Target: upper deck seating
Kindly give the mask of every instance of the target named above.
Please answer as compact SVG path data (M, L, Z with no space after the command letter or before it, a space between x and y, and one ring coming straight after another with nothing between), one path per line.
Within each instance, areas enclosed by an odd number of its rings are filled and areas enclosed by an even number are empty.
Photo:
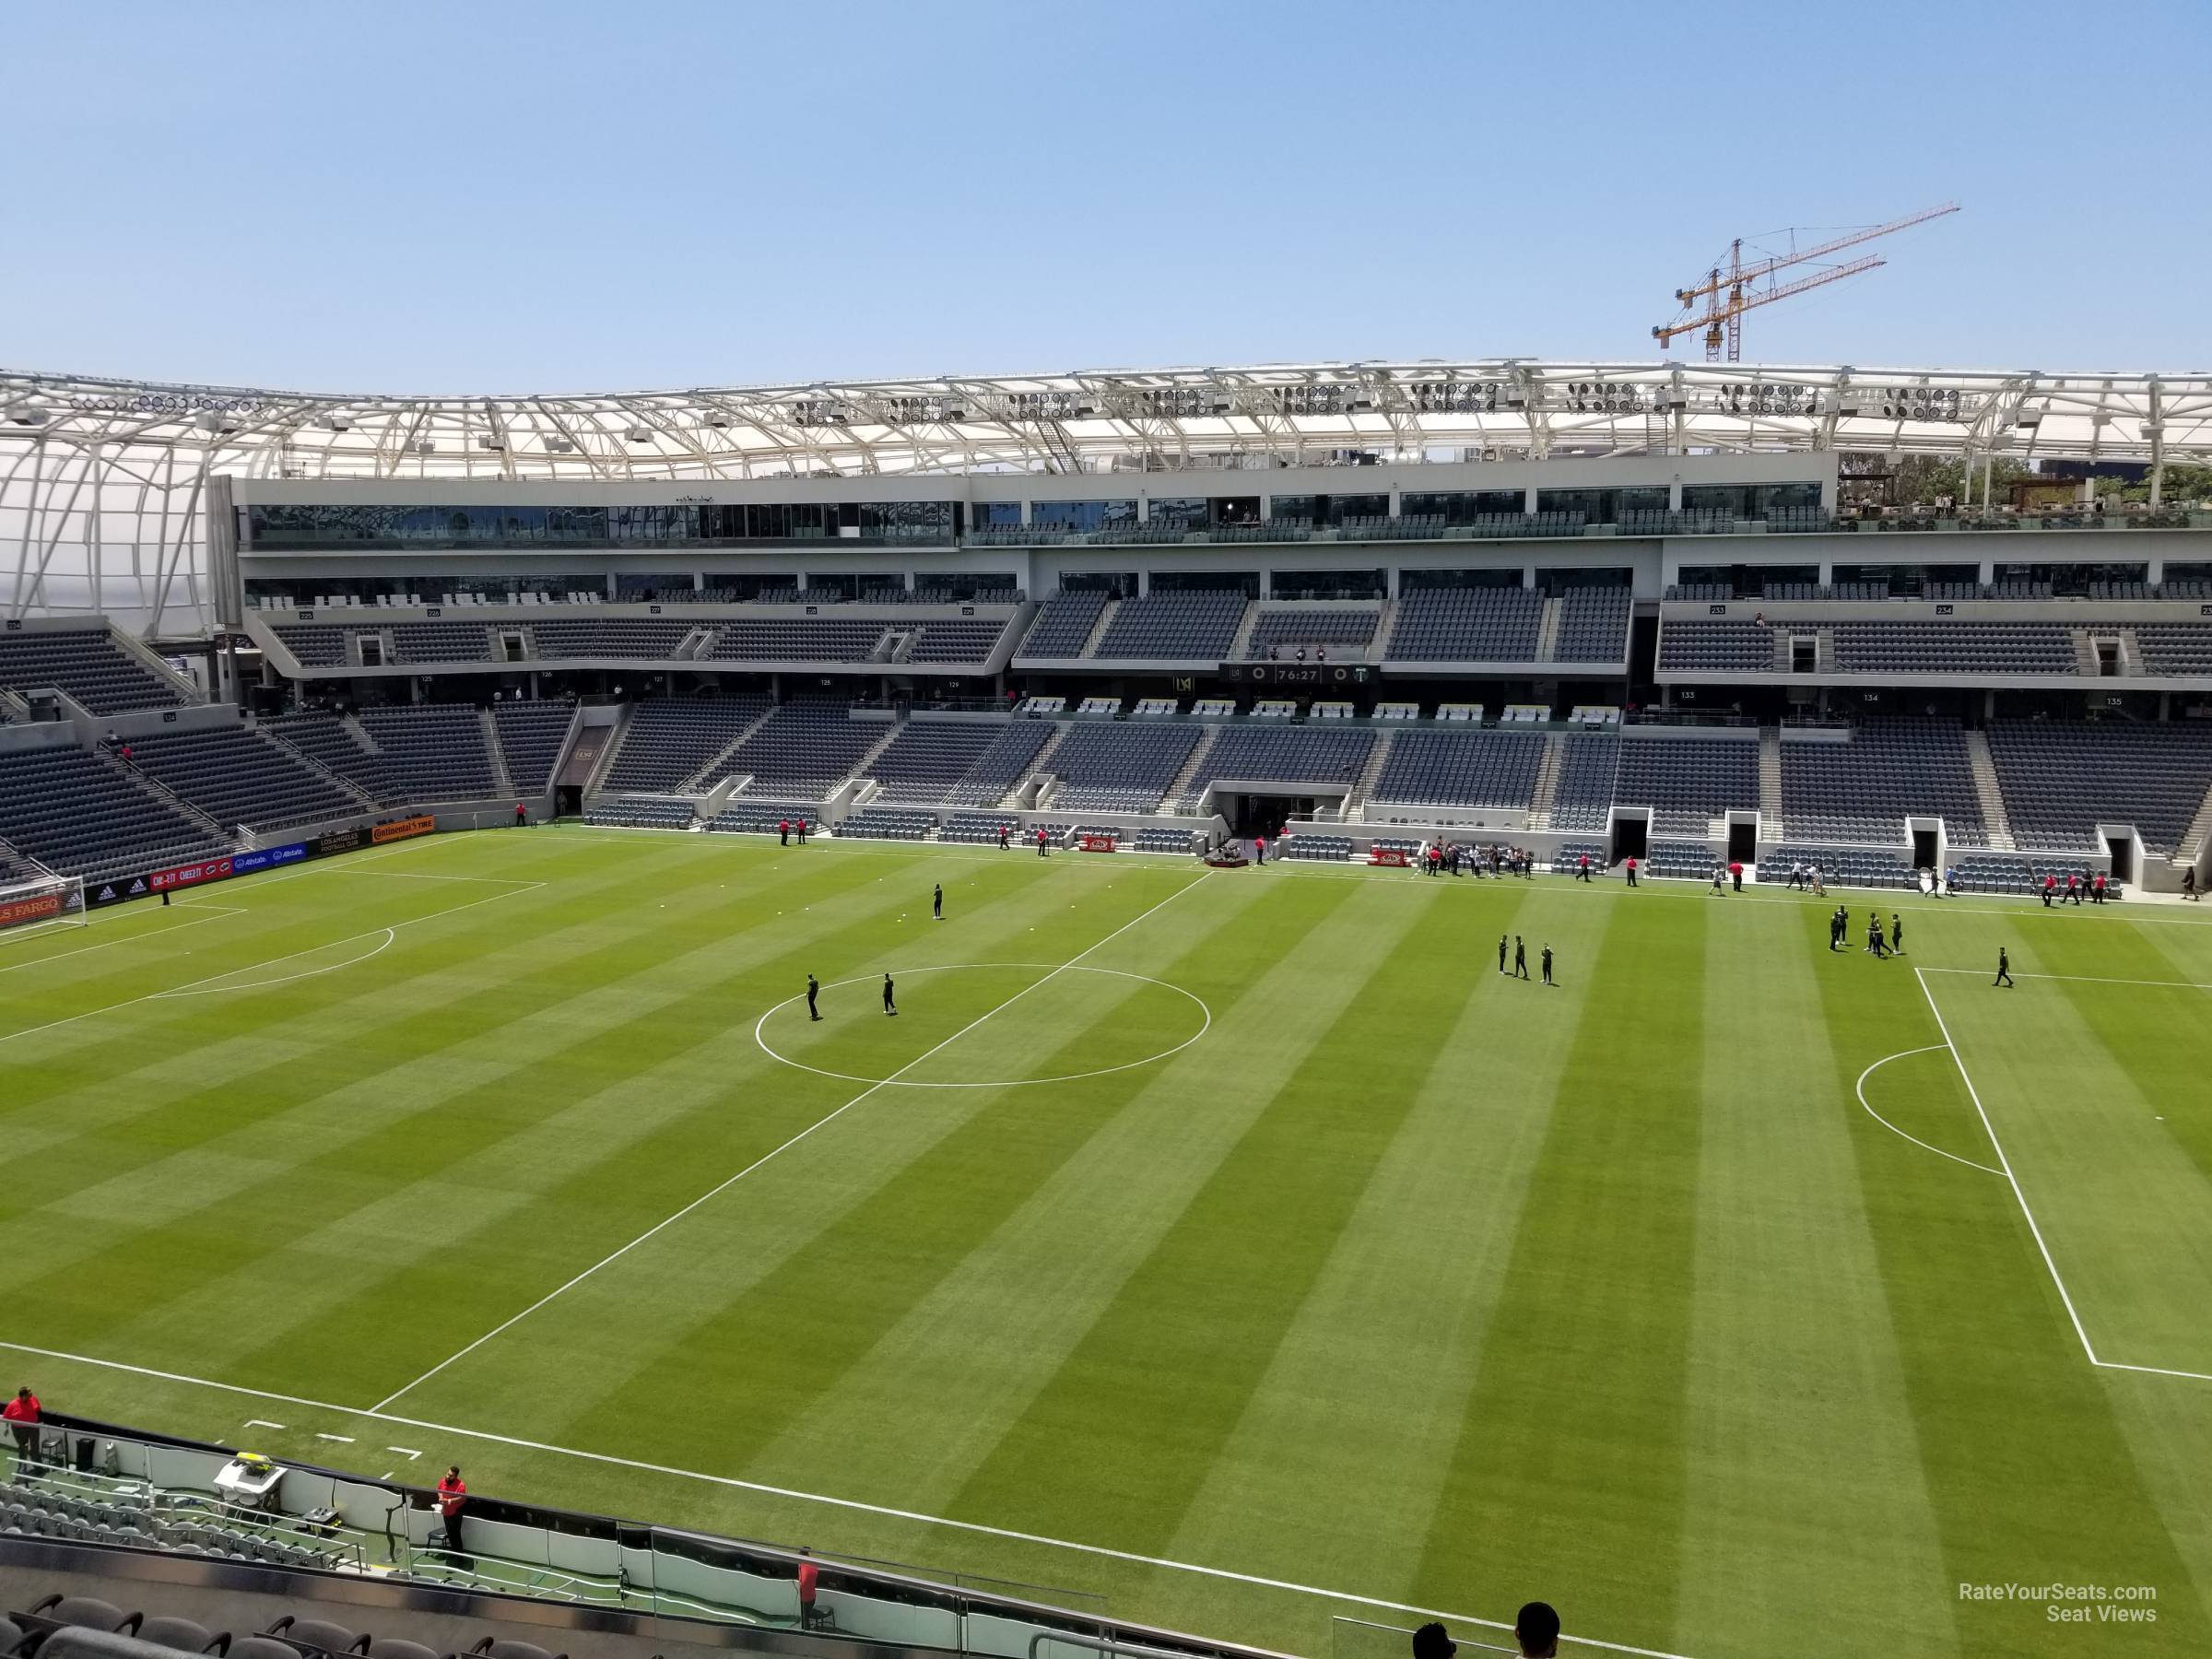
M1746 620L1679 618L1669 617L1661 622L1658 667L1664 671L1768 672L1776 667L1775 629L1769 624Z
M1226 661L1249 603L1242 594L1224 591L1181 591L1154 593L1124 600L1106 628L1093 653L1098 658Z
M1385 655L1399 661L1479 661L1530 662L1535 659L1543 609L1542 597L1531 590L1516 587L1461 588L1413 588L1403 594Z
M175 707L186 700L172 686L147 669L118 645L104 628L0 632L0 688L18 690L51 688L63 691L94 714L111 714L135 710Z
M1263 606L1259 611L1244 653L1247 661L1268 660L1272 651L1288 657L1302 646L1312 657L1317 647L1331 656L1363 661L1379 621L1379 612L1371 607Z
M1559 630L1552 653L1553 660L1565 663L1618 663L1626 658L1632 606L1632 591L1624 587L1581 587L1568 590L1561 597Z
M1111 598L1106 593L1096 591L1063 591L1043 604L1016 654L1034 658L1072 658L1079 655Z

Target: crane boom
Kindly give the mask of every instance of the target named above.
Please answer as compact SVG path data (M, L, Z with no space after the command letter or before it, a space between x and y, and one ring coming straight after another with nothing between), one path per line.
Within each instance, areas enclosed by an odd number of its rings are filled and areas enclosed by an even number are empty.
M1804 291L1886 265L1886 260L1869 255L1828 271L1818 273L1775 288L1748 295L1698 318L1653 329L1653 337L1665 347L1677 336L1701 329L1716 329L1724 320Z
M1715 268L1704 281L1689 288L1677 290L1677 299L1686 306L1707 295L1717 294L1722 288L1759 280L1779 270L1848 248L1960 210L1954 201L1874 227L1865 229L1808 248L1724 272Z

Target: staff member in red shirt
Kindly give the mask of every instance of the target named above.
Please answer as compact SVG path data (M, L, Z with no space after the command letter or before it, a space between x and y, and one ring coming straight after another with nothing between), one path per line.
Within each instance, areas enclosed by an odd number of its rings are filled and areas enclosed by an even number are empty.
M0 1418L11 1424L19 1457L28 1462L34 1457L37 1440L37 1426L41 1419L40 1401L28 1386L19 1388L16 1395L0 1407Z
M800 1629L806 1630L813 1624L818 1575L818 1568L811 1559L808 1551L803 1548L797 1569L797 1586L800 1613Z
M456 1554L462 1553L462 1518L466 1500L467 1488L458 1465L451 1465L436 1486L437 1504L441 1516L448 1549Z

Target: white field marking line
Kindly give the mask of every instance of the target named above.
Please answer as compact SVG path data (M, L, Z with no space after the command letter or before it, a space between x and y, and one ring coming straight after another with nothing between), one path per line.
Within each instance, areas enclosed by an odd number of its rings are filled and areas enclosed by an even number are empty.
M858 1512L1324 1599L1499 1630L1511 1628L1500 1621L1449 1611L1045 1535L598 1453L287 1394L0 1339L0 1349L353 1417L367 1418L509 1447ZM1581 1644L1643 1659L1688 1659L1686 1655L1584 1637L1566 1637Z
M755 1024L755 1041L771 1058L794 1068L841 1080L924 1088L1010 1088L1086 1079L1156 1064L1195 1043L1210 1030L1211 1009L1204 1000L1183 988L1148 975L1081 966L1074 971L1125 978L1175 992L1197 1006L1203 1015L1201 1029L1180 1043L1143 1059L1084 1072L1040 1078L976 1082L910 1082L898 1077L877 1079L818 1068L786 1057L766 1043L762 1030L772 1015L805 999L804 993L771 1006ZM897 970L900 976L982 969L1031 970L1054 968L1049 963L968 963ZM821 987L825 991L874 980L873 974L855 977Z
M1122 935L1207 879L1202 875L1187 883L1091 946L977 1018L886 1078L876 1082L688 1204L378 1402L371 1410L378 1412L541 1309L650 1239L696 1210L1022 998Z
M390 1452L397 1453L411 1460L418 1458L422 1454L419 1450L401 1447L394 1445L387 1445L384 1449Z
M1876 1121L1908 1141L1937 1155L1973 1169L2002 1177L2004 1171L1994 1167L1971 1160L1931 1145L1900 1129L1874 1110L1865 1095L1864 1086L1866 1079L1874 1071L1896 1059L1945 1050L1947 1045L1939 1043L1903 1051L1885 1056L1867 1066L1860 1075L1854 1086L1859 1103Z
M338 1435L317 1431L314 1437L320 1440L347 1444L354 1443L355 1437Z
M2098 1356L2010 1163L1925 979L1927 971L1974 971L1970 970L1915 970L1915 975L1956 1065L2004 1168L2002 1171L2020 1205L2037 1245L2092 1367L2211 1382L2211 1373L2107 1361Z
M214 912L193 920L160 928L137 932L124 936L53 954L0 968L0 974L42 966L76 956L125 945L135 944L232 915L246 913L241 907L191 907L208 909Z
M145 1000L158 1000L272 988L282 984L325 974L360 964L381 954L395 941L395 933L392 927L381 929L381 940L374 947L359 956L329 965L279 976L274 979L253 981L242 984L209 983L199 989L185 989L150 994ZM249 968L233 971L218 978L229 981L255 970Z
M545 881L533 881L507 891L393 924L388 927L370 930L336 940L312 946L282 956L206 977L166 991L147 994L34 1027L0 1034L0 1043L53 1030L152 1000L167 999L198 992L198 988L258 969L273 967L316 952L359 940L394 933L399 929L422 924L547 886ZM321 973L329 970L313 971Z
M262 1428L281 1430L287 1428L284 1424L265 1419L246 1419L242 1426L249 1428Z
M2017 978L2048 981L2095 983L2153 988L2177 988L2212 991L2212 983L2030 972L2022 971ZM1927 968L1924 972L1950 974L1977 974L1984 970L1962 968Z

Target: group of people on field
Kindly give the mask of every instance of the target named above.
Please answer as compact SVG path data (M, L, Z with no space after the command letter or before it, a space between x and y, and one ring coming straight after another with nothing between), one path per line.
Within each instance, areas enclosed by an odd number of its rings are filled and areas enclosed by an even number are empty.
M1429 875L1512 877L1534 878L1537 861L1529 850L1502 843L1477 845L1432 840L1421 851L1422 866Z

